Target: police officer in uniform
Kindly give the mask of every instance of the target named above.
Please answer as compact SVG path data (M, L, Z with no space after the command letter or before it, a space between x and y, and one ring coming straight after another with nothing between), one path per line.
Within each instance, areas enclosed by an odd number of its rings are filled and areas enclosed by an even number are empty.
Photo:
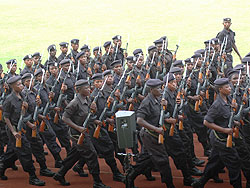
M230 99L228 97L231 92L231 88L229 84L229 80L226 78L221 78L214 81L218 94L216 99L210 108L207 114L204 119L204 125L211 129L212 129L210 136L212 148L212 152L210 156L209 160L205 167L204 174L198 181L193 183L192 186L195 188L203 188L209 179L215 175L213 174L217 174L219 170L225 166L229 171L230 184L235 188L242 188L241 177L241 164L239 156L234 146L232 148L226 147L227 137L228 135L233 133L233 129L228 127L229 120L231 113ZM233 123L240 124L234 121Z
M8 156L4 156L4 160L2 164L0 164L0 176L2 180L7 180L7 176L4 175L5 170L9 167L16 158L17 156L20 161L24 171L29 173L29 183L33 185L40 186L44 186L45 182L38 179L35 173L35 168L33 164L32 158L31 147L29 142L26 137L25 133L18 134L17 129L17 125L21 114L21 110L22 106L26 109L28 108L28 103L23 101L24 97L20 94L23 89L23 86L21 82L21 76L15 76L8 79L7 83L11 86L12 92L6 99L3 106L4 111L3 112L4 118L6 123L8 127L8 134L10 143L14 149L16 155ZM21 139L21 147L16 147L16 139Z
M75 85L78 94L67 106L63 115L63 119L68 126L70 126L71 133L74 139L72 139L73 143L73 147L72 147L71 151L67 157L63 162L63 167L59 171L54 177L55 180L60 182L60 184L65 185L70 185L70 183L66 181L64 177L67 172L79 159L84 158L88 166L89 170L93 177L94 181L93 188L110 188L103 184L101 180L99 175L100 173L98 160L96 151L93 144L92 144L90 136L87 130L86 132L87 127L82 127L83 124L88 114L89 110L89 105L92 110L96 111L96 105L90 105L90 98L89 100L90 90L89 85L87 80L78 80ZM78 138L79 140L80 133L84 134L84 139L82 143L77 142ZM94 122L99 123L96 119Z
M60 55L58 58L58 62L61 62L63 59L68 58L69 58L69 55L67 55L68 49L68 43L66 42L62 42L58 45L60 45L60 49L62 53Z

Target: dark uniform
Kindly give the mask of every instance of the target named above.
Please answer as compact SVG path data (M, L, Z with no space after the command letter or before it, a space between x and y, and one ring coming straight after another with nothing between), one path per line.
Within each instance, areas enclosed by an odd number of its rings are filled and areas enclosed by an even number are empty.
M209 160L205 168L204 173L200 180L192 185L194 187L203 187L210 178L217 174L219 170L225 166L229 172L230 184L235 188L242 188L241 179L241 164L240 159L235 147L230 148L226 148L227 134L212 130L210 136L211 143L212 147L212 152L210 156ZM231 110L230 101L227 97L227 104L220 95L218 95L217 98L210 108L207 114L204 119L210 123L214 123L218 126L225 128L228 128L229 119L231 114ZM228 79L217 79L215 82L216 85L223 85L228 84Z
M80 159L84 159L86 161L88 168L94 179L94 188L97 187L103 187L107 188L107 186L103 185L100 179L99 174L100 172L99 165L97 157L97 154L93 144L92 144L90 136L86 131L84 134L84 140L82 144L81 145L77 144L77 141L79 137L80 133L76 130L72 128L70 128L71 134L72 136L73 146L70 152L67 157L63 162L63 166L59 171L54 177L54 179L58 181L62 184L65 185L69 185L69 183L65 181L64 177L68 170L72 168L75 163ZM82 126L89 112L89 108L90 102L89 98L83 98L83 96L79 94L67 105L67 106L63 115L63 116L72 120L76 125L81 126ZM76 83L76 87L79 83L79 85L86 85L87 81L88 80L80 80ZM101 184L104 186L98 186L95 184Z
M10 130L8 128L8 132L9 140L11 145L14 150L14 154L7 155L7 153L4 157L4 160L2 165L0 165L0 173L1 179L7 179L7 177L3 175L6 168L10 167L17 158L19 159L24 171L29 173L30 177L29 183L34 185L38 185L42 186L46 183L42 181L37 178L35 172L35 168L33 164L32 155L32 151L30 143L27 138L26 135L22 131L21 136L21 141L22 143L20 148L15 146L16 142L16 139ZM17 127L18 123L21 113L21 109L24 97L19 98L13 91L5 100L3 109L4 109L3 113L4 117L9 119L13 128L17 130ZM7 84L12 84L20 80L21 78L20 76L16 76L11 78L7 81L9 83Z
M162 183L166 184L168 188L174 187L172 177L171 169L169 163L168 155L165 146L162 144L158 144L158 133L154 132L143 127L141 131L141 137L144 147L144 151L143 155L139 156L138 160L133 172L129 176L130 179L133 180L140 174L153 164L156 169L160 172L161 176ZM150 124L154 126L159 127L159 121L160 117L161 105L159 99L155 98L151 92L142 102L137 112L137 119L142 118ZM150 87L155 87L160 85L163 83L157 79L151 79L146 83Z

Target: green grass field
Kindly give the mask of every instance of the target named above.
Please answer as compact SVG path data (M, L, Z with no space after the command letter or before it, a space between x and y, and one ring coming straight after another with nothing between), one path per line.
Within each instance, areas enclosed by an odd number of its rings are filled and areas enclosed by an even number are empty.
M76 0L0 0L0 62L6 71L5 62L12 58L16 58L20 64L24 55L38 51L44 54L43 63L47 58L47 47L51 44L56 44L59 50L59 43L63 41L69 42L72 38L80 38L80 46L87 42L92 48L109 40L115 35L119 34L123 36L123 44L124 48L129 34L129 55L136 48L141 48L145 51L146 47L152 44L154 40L159 38L164 35L167 35L169 40L169 49L174 49L180 38L181 40L180 48L177 55L177 59L183 59L191 56L195 50L199 49L204 47L203 42L214 37L222 28L222 19L225 17L231 17L233 23L231 27L236 33L236 42L239 50L242 56L246 55L249 51L250 39L249 35L250 27L249 22L250 14L249 10L250 4L250 0L243 0L239 1L235 0L209 0L205 1L197 0L157 0L153 1L147 0ZM239 62L238 55L234 54L234 61ZM59 55L60 49L56 54Z

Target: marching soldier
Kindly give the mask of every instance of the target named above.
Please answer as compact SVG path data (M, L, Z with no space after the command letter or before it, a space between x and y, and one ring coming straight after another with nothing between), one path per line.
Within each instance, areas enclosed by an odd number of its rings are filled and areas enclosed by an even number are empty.
M123 52L124 54L122 47L121 49L122 41L122 36L118 35L117 35L112 38L114 46L114 51L113 53L114 61L119 60L120 60L122 65L123 65L124 61L123 63L124 59L124 55Z
M68 43L66 42L62 42L58 45L60 45L61 54L60 55L58 58L58 62L60 62L64 59L69 58L69 55L67 55L68 49Z
M77 62L76 57L78 53L79 43L79 39L72 39L71 41L71 45L72 49L70 49L70 56L69 56L72 62L73 62L74 68L78 67L77 66Z
M237 54L239 57L241 61L242 59L242 58L236 46L235 39L235 32L233 32L230 28L231 24L231 18L224 18L222 23L224 27L224 29L220 32L217 34L216 39L217 37L222 45L223 40L225 40L225 42L224 44L226 45L225 50L226 55L226 59L228 62L228 66L230 66L232 67L233 58L231 54L233 49Z
M89 97L90 93L90 88L87 80L78 80L75 85L78 94L67 106L63 115L63 119L68 126L70 126L71 133L74 138L73 140L73 146L71 151L67 157L64 161L64 165L63 166L54 177L55 180L60 182L60 184L66 186L70 185L70 183L66 181L64 177L68 170L72 168L75 163L81 158L85 160L88 166L89 170L93 177L94 181L93 188L110 188L103 184L100 178L99 173L100 175L99 164L97 158L97 154L93 144L91 140L90 136L87 131L87 127L82 127L83 124L87 116L89 110L89 106L92 110L96 111L96 105L92 104L90 107L90 103ZM76 143L79 138L80 134L84 134L84 139L82 143ZM95 123L101 123L96 120L95 119Z
M103 46L105 49L105 53L102 57L102 61L106 66L107 69L111 69L112 67L111 68L111 64L114 60L114 57L112 55L114 51L113 44L112 46L111 41L106 41L108 42L105 42Z
M51 44L53 45L48 46L47 50L49 54L48 57L48 58L45 63L44 66L46 70L47 72L48 70L48 66L49 62L59 63L59 62L56 56L56 52L57 52L55 44Z
M34 70L32 66L33 66L33 62L32 55L28 54L30 55L26 55L23 59L24 62L26 66L24 68L21 72L20 74L21 76L25 74L25 73L29 73L33 74Z
M242 188L241 177L241 163L237 152L234 146L231 148L226 146L227 136L233 133L233 129L228 126L231 113L230 101L228 97L231 92L231 88L229 82L227 78L223 78L215 80L214 84L215 84L218 95L214 103L213 103L204 119L204 125L213 130L210 135L212 147L212 152L210 156L209 160L205 167L204 174L198 181L193 183L192 186L195 188L200 188L204 187L208 180L220 171L219 170L225 166L229 171L230 184L235 188ZM233 124L240 124L234 121Z
M17 130L18 121L21 115L21 107L23 106L24 110L28 108L28 103L22 100L25 100L21 94L22 89L23 91L23 86L21 82L21 76L14 76L9 78L7 82L12 88L12 92L6 99L3 106L3 113L5 121L8 127L8 134L10 143L14 149L15 155L9 156L5 156L3 163L0 167L0 175L2 180L7 180L7 176L4 175L5 170L10 166L17 157L20 161L24 171L29 173L29 183L33 185L40 186L44 186L45 182L38 179L35 173L35 168L33 164L32 158L31 147L29 142L24 132L18 133ZM16 140L21 139L21 147L16 147Z

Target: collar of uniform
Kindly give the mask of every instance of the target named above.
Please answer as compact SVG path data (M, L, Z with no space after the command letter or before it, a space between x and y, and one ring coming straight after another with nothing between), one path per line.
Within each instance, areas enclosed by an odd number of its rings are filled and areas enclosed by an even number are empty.
M229 104L229 98L227 96L227 101L228 103L225 102L220 95L219 93L218 98L218 99L223 106L229 106L228 102Z
M13 97L16 101L21 100L23 99L20 99L19 96L18 98L15 92L13 90L10 95L14 96ZM20 93L21 97L23 97L22 93Z
M167 92L170 96L171 98L175 98L174 93L175 92L170 91L169 87L168 89L167 87Z
M230 29L228 30L224 28L223 31L224 32L228 34L233 31Z
M79 100L82 104L88 104L87 99L88 98L83 98L82 95L78 94L77 96Z
M83 70L82 71L86 70L86 67L84 66L80 63L79 64L79 70Z
M159 102L151 93L147 94L149 95L149 99L155 104L159 104Z

